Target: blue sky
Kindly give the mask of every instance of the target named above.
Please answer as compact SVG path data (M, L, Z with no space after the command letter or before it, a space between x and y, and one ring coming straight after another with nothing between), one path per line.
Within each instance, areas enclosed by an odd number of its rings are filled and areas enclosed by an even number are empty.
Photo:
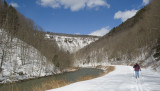
M107 33L112 28L117 26L123 22L127 19L135 15L137 11L145 5L149 3L149 0L7 0L8 3L13 6L21 13L28 18L32 19L35 23L35 24L40 26L46 31L58 33L74 34L91 35L96 35L101 36Z

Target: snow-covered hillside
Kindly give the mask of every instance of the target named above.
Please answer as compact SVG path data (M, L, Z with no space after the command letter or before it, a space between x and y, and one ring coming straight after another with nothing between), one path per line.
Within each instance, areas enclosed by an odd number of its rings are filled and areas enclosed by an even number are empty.
M115 71L112 72L106 75L105 76L90 80L86 81L85 81L74 83L70 85L63 87L51 90L47 90L50 91L159 91L160 87L160 73L157 73L152 70L148 69L142 69L142 71L140 73L140 78L136 79L134 76L134 72L132 67L128 66L114 66L116 67Z
M150 52L148 51L149 47L144 47L146 48L142 48L138 50L140 52L139 55L135 56L131 56L133 57L130 59L126 58L128 57L127 53L126 55L122 55L118 58L114 57L116 58L109 58L108 53L103 51L105 50L102 48L96 51L93 50L92 52L87 54L88 55L80 56L79 57L78 53L73 57L75 57L74 60L74 66L79 67L95 67L99 65L104 65L104 66L112 64L117 65L117 64L126 65L132 65L138 62L140 64L144 67L149 68L151 68L159 72L160 72L160 61L157 61L157 58L154 57L154 55L156 51ZM135 55L132 53L131 53L131 55Z
M41 54L38 50L22 41L16 38L12 38L5 32L0 30L0 62L2 66L0 68L0 83L4 83L8 82L15 81L32 78L44 76L54 74L52 73L56 72L54 69L54 65L51 63L47 62L46 58L43 56Z
M53 40L55 40L60 48L71 53L75 52L87 45L93 42L94 42L99 39L99 37L93 36L86 36L74 35L60 34L46 34L46 38Z

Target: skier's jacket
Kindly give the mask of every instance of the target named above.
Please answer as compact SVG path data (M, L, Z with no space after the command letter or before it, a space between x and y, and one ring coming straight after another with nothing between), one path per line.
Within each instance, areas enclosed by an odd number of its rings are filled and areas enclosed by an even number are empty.
M137 71L141 70L139 65L137 64L133 66L134 70Z

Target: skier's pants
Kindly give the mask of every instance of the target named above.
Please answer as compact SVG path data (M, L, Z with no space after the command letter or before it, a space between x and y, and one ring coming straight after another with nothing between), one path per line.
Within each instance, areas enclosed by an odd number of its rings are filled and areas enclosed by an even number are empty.
M135 74L136 78L139 77L139 71L135 71Z

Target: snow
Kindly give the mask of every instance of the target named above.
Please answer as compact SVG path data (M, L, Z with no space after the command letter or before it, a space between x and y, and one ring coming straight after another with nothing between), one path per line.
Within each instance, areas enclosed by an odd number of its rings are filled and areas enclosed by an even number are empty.
M117 65L114 67L116 68L115 71L111 72L108 74L102 77L96 78L91 80L83 81L71 84L60 88L49 90L47 91L159 91L160 87L160 73L154 72L153 70L149 69L142 69L142 71L140 73L140 78L136 79L134 76L134 71L132 67L131 66L127 66Z

